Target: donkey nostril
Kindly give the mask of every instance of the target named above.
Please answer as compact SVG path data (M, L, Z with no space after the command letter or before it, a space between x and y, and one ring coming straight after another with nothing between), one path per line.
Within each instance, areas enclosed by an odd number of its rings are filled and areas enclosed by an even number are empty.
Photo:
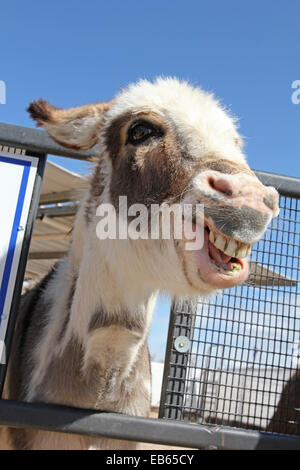
M214 189L215 189L214 180L214 178L210 177L208 180L208 182L211 188Z
M276 209L276 200L274 196L270 194L263 198L263 201L266 206L273 211Z
M214 190L224 194L227 196L232 196L233 192L231 185L227 180L223 179L215 179L212 177L211 176L208 180L208 182L211 188L214 189Z

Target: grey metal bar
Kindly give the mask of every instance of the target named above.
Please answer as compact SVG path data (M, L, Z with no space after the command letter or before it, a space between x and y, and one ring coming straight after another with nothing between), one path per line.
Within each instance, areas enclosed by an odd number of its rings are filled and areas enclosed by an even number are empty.
M194 448L240 449L246 450L265 449L273 450L278 449L293 450L300 450L300 438L284 435L224 427L210 427L169 420L135 417L109 412L75 408L58 405L26 403L6 400L0 400L0 425L4 425L19 428L26 427L43 430L76 434L83 434L91 436L142 442L156 443Z
M38 218L41 218L46 215L46 216L51 217L63 217L74 216L76 213L79 206L78 204L69 204L71 205L66 205L51 207L39 207L39 209L37 215Z
M74 191L72 190L68 190L66 191L54 192L52 193L42 194L40 198L40 204L55 204L64 202L68 202L72 200Z
M276 188L281 195L293 198L300 199L300 185L299 178L270 173L269 172L259 171L255 170L255 173L262 183L267 186L272 186Z
M93 158L97 153L94 149L84 152L76 151L67 149L55 143L48 135L45 131L41 130L7 124L0 123L0 144L11 147L21 148L31 152L60 156L82 160L88 160Z
M28 258L30 260L36 260L55 259L59 259L64 257L67 256L68 252L66 251L57 251L53 252L48 251L50 252L33 252L29 253Z

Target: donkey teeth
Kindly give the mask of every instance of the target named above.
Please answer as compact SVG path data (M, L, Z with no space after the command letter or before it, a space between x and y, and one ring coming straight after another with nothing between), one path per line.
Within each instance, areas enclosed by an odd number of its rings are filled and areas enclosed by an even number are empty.
M214 243L214 244L219 250L223 251L225 247L226 243L226 239L221 235L218 235Z
M246 257L250 255L251 253L251 246L249 245L248 244L247 249Z
M236 242L232 239L231 239L228 244L224 252L225 252L225 254L229 256L234 257L236 252L238 248L238 246Z
M241 244L231 239L228 241L225 237L220 234L216 234L211 230L209 234L209 239L212 244L221 251L227 255L231 257L244 258L248 256L251 252L251 246L247 244Z
M241 271L242 267L241 267L240 263L232 263L232 271Z
M215 242L215 235L213 231L211 230L209 234L209 239L212 244L216 243Z
M239 249L236 252L236 257L239 258L243 258L247 256L247 245L241 245Z
M217 235L212 232L214 231L210 231L209 238L210 242L217 248L222 251L227 255L231 257L235 255L235 253L238 248L238 247L237 243L233 240L228 241L227 239L220 234Z

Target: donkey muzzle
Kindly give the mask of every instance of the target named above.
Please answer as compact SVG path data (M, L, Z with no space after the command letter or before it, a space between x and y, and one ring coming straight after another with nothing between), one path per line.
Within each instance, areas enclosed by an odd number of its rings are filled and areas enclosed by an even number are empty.
M279 198L277 191L272 187L265 186L259 181L255 175L239 173L233 174L223 174L219 172L208 170L199 175L196 179L196 184L192 192L197 197L197 201L204 205L204 215L207 221L218 231L229 237L245 243L251 244L257 242L265 231L271 219L279 214L278 202Z

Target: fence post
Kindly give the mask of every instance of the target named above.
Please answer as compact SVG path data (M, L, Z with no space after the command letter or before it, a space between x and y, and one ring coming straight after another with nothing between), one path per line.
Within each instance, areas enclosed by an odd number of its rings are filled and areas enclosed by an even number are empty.
M178 337L185 337L192 345L193 330L195 322L197 309L197 304L186 300L181 302L177 301L173 301L171 309L165 361L159 413L159 418L166 418L180 420L184 418L182 409L184 401L189 355L189 351L183 352L177 349L174 343Z

